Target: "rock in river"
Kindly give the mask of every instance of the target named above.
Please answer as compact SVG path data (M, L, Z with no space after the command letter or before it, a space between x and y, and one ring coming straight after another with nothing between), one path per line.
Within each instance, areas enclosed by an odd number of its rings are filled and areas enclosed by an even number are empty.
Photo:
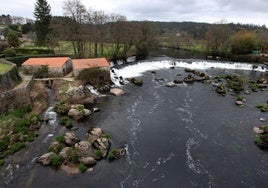
M111 88L110 91L110 93L114 95L119 96L124 94L124 91L122 89L118 88Z

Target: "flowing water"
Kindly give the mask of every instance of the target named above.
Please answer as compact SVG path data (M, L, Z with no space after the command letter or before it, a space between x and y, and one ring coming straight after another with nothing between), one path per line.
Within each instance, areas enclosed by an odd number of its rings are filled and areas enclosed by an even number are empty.
M45 152L50 142L58 135L66 132L65 128L58 126L56 114L49 108L45 114L50 116L50 122L43 125L38 138L31 144L11 158L17 160L13 166L6 165L2 171L1 182L0 186L7 187L36 187L40 188L51 187L65 187L124 188L134 188L194 187L268 187L268 153L255 146L253 142L255 137L252 127L264 124L259 121L260 117L268 119L268 114L259 112L254 106L259 103L265 103L268 99L268 91L262 91L246 96L247 101L244 108L240 108L235 105L235 97L229 94L224 97L218 95L211 84L196 83L188 85L181 84L173 88L165 87L166 83L185 76L184 68L193 68L204 71L211 75L230 73L243 75L250 78L258 78L267 74L266 68L261 66L255 67L249 64L218 62L212 62L197 60L184 60L162 57L131 64L115 67L111 77L118 86L119 82L114 77L122 76L124 78L139 76L143 79L143 86L139 87L132 84L121 86L127 94L117 97L111 96L99 99L96 106L100 108L101 112L94 114L88 121L77 124L79 128L75 133L82 137L89 127L100 127L112 135L113 148L125 146L128 153L120 159L112 162L105 160L100 161L94 168L93 172L74 175L69 175L61 171L35 163L36 158ZM163 82L154 81L156 77L165 78ZM150 73L154 70L156 74Z

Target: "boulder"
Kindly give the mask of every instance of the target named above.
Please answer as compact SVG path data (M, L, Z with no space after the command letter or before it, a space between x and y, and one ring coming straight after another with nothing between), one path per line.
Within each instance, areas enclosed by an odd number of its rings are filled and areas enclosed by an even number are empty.
M38 162L45 166L49 165L52 158L56 156L57 155L53 152L48 152L50 153L47 153L38 158L37 161Z
M78 137L73 133L72 132L68 132L64 134L64 141L67 145L72 146L76 144L76 143L80 141Z
M76 142L75 146L74 146L80 158L81 157L88 157L92 155L91 152L92 151L90 143L86 141L81 141L77 143Z
M109 139L105 138L100 138L98 139L93 142L93 146L97 149L101 151L102 155L102 156L104 159L107 155L111 145L109 141Z
M155 78L156 81L161 82L165 81L165 79L161 78L157 77L159 78Z
M49 147L49 151L51 151L55 153L59 153L60 151L64 146L64 144L62 143L60 143L56 141L54 143L53 141Z
M236 103L236 105L240 106L244 105L244 102L240 100L237 100Z
M136 78L132 78L131 77L130 82L136 85L141 86L143 85L143 80L140 78L134 77Z
M110 91L110 93L116 96L119 96L124 94L124 91L122 89L118 88L111 88Z
M177 84L173 82L170 82L166 83L166 86L169 87L175 87L176 85Z
M109 152L108 156L109 160L110 158L111 160L120 158L120 157L125 155L126 151L124 148L120 148L116 149L113 149Z
M79 157L79 162L82 163L87 166L95 165L97 162L93 157L81 157L80 159Z
M222 85L218 85L216 91L218 93L222 95L225 95L226 94L226 90L224 86Z
M59 156L61 156L65 161L68 157L68 154L71 148L72 147L66 147L64 148L60 151Z
M176 84L182 84L184 82L181 80L174 80L173 82Z
M98 139L100 138L103 133L102 129L98 128L94 128L90 130L87 134L87 140L91 143L92 143Z
M68 115L69 117L77 121L81 120L81 118L82 120L84 116L83 112L82 112L77 109L75 109L73 108L69 110Z
M77 87L73 87L69 88L67 92L66 93L68 100L73 103L88 104L94 104L95 97L89 90L89 89L81 85Z
M264 130L263 130L258 127L254 126L253 129L254 132L258 134L260 134L264 133Z
M93 112L96 113L96 112L100 112L102 110L99 108L93 108Z
M190 74L188 74L184 79L183 81L186 83L193 83L195 81L194 77Z
M266 122L266 120L267 119L263 118L258 119L262 122Z
M71 108L68 113L68 116L73 119L77 121L79 121L86 117L90 116L91 115L91 111L87 109L84 108L84 105L72 105Z

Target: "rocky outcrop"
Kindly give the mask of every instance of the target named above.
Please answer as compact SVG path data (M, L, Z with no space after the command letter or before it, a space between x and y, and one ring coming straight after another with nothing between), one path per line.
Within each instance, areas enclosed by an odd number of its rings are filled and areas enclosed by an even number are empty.
M89 89L81 85L77 87L73 87L69 88L67 92L66 93L68 99L71 103L76 104L94 104L95 97L89 90Z
M79 143L79 138L72 132L68 132L64 134L64 141L66 145L71 146L75 145L78 141Z
M48 152L50 153L47 153L38 158L37 161L38 162L45 166L50 165L51 161L52 158L56 156L57 155L53 152Z
M85 118L90 116L91 115L91 111L90 110L85 108L84 105L72 105L70 110L68 112L68 116L73 119L77 121L79 121Z
M123 95L124 93L124 91L122 89L118 88L111 88L110 91L111 94L117 96Z
M83 168L88 168L92 171L91 167L96 164L98 160L109 158L107 159L117 159L126 154L124 148L119 148L110 150L111 146L110 135L106 133L104 133L102 129L98 128L91 128L86 135L87 140L80 141L78 137L72 132L68 132L63 135L63 140L54 142L50 145L49 150L50 152L43 155L37 159L37 163L38 162L45 166L50 165L54 166L57 165L62 167L59 169L64 169L70 171L78 173L79 172L73 168L76 167L76 168L82 164Z

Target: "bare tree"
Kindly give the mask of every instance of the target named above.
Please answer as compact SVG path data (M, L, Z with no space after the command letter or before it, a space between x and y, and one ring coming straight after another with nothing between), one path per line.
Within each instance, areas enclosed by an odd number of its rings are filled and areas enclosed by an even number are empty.
M227 24L223 21L222 21L218 24L214 25L208 30L206 34L207 46L207 51L212 53L213 54L218 55L222 55L226 54L229 47L229 41L231 33L228 24Z
M72 41L73 48L76 56L77 58L81 58L85 57L85 38L82 27L83 25L86 13L86 9L84 5L82 4L80 0L68 0L64 2L64 4L63 8L65 12L64 12L66 16L70 17L73 21L69 23L68 28L70 40Z

